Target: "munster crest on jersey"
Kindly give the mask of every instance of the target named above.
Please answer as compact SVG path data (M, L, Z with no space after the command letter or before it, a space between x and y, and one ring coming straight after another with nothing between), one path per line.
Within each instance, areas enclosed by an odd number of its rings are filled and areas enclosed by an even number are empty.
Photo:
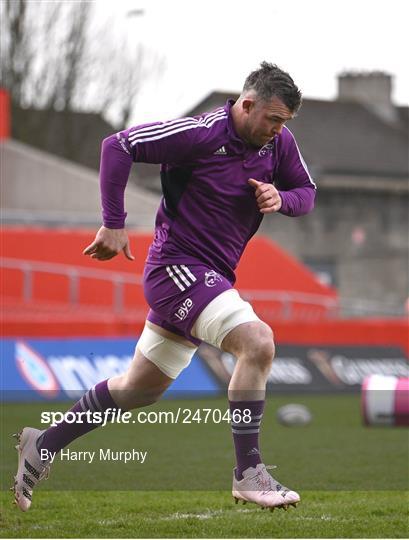
M273 143L269 143L265 145L259 150L259 156L262 157L266 156L267 155L271 155L273 151L274 147L274 145Z
M205 285L208 287L213 287L215 286L217 282L222 282L222 278L221 277L218 273L213 270L210 271L205 273Z

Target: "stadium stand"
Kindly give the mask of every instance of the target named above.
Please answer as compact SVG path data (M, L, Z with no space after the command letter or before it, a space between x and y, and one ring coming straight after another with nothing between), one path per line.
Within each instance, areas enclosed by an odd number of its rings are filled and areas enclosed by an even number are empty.
M96 171L42 151L14 140L6 140L1 143L2 169L1 196L2 202L2 223L41 223L51 225L59 225L63 224L75 226L100 224L101 220L99 185L98 175ZM159 197L146 190L130 185L127 189L127 208L129 213L128 226L150 229L153 227L155 211L159 203Z
M152 238L151 234L131 233L130 238L136 261L131 263L121 256L103 264L82 255L82 250L93 239L94 231L65 229L60 230L17 228L9 227L0 234L3 251L2 267L3 327L6 335L12 335L19 321L24 329L24 335L47 335L50 330L50 320L54 326L59 323L61 334L65 335L67 331L83 334L84 324L97 326L102 322L111 324L113 333L122 324L142 327L148 308L143 297L141 282L144 260ZM337 315L337 295L335 290L320 283L310 271L269 240L258 236L251 243L239 266L237 286L261 314L270 319L287 320L316 320L329 319Z

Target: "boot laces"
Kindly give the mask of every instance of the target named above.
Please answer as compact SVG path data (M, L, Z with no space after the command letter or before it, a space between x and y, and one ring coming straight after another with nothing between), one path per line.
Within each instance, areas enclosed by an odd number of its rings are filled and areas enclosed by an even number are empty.
M281 487L278 483L276 483L269 473L268 474L267 469L274 469L278 467L274 465L268 465L263 468L257 472L255 476L255 480L257 484L262 490L263 494L266 494L272 491L280 491L275 487L278 485Z
M267 471L278 467L274 465L267 465L262 469L257 472L255 476L255 480L258 486L263 490L263 495L272 491L278 492L282 495L290 491L288 488L284 486L272 477Z
M39 480L37 481L44 480L48 480L50 473L50 469L51 465L49 463L45 465L44 464L42 470L40 471Z

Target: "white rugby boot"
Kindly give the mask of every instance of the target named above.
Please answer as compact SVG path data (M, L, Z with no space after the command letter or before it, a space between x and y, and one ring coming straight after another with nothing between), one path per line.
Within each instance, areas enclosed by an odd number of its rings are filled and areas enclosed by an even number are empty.
M273 478L267 471L267 469L277 468L274 466L266 466L263 464L258 464L255 468L250 467L244 471L242 480L237 480L235 474L235 469L233 472L233 483L232 494L235 499L236 505L240 499L245 504L248 502L254 502L263 508L268 508L272 511L276 508L282 508L287 511L289 505L296 506L300 499L299 494L294 491L290 490Z
M37 483L43 479L47 479L49 474L50 464L42 460L36 446L37 438L44 432L37 429L26 427L22 431L14 435L17 439L18 443L15 448L18 450L18 468L16 476L14 478L14 485L11 489L14 493L15 503L22 511L26 511L31 507L33 489Z

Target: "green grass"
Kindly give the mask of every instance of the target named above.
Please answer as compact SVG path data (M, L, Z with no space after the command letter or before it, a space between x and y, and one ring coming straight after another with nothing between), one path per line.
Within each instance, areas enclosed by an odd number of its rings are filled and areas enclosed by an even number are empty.
M26 515L11 507L10 498L2 494L2 537L35 538L61 537L90 538L106 537L117 538L169 537L212 538L224 537L279 538L403 538L408 536L407 516L407 498L398 492L304 492L302 501L296 510L292 508L286 512L277 510L273 513L259 509L253 505L235 505L227 492L108 492L38 492L34 506Z
M36 489L32 509L25 515L11 505L12 493L1 492L1 536L8 537L229 537L322 537L408 537L408 430L400 428L365 428L361 423L358 396L334 396L270 397L263 421L262 448L265 461L280 466L272 475L301 493L302 501L298 508L271 513L250 505L234 505L230 493L233 455L230 431L227 424L116 425L98 429L69 446L73 450L91 450L101 448L140 449L149 451L146 463L54 463L50 478ZM15 470L16 456L9 434L24 425L38 426L41 410L64 410L65 405L9 404L3 407L1 434L1 488L6 489ZM305 403L311 410L315 418L309 427L287 429L276 422L276 407L289 402ZM226 408L225 399L168 400L154 406L155 410L175 410L179 407L196 409L201 407Z

